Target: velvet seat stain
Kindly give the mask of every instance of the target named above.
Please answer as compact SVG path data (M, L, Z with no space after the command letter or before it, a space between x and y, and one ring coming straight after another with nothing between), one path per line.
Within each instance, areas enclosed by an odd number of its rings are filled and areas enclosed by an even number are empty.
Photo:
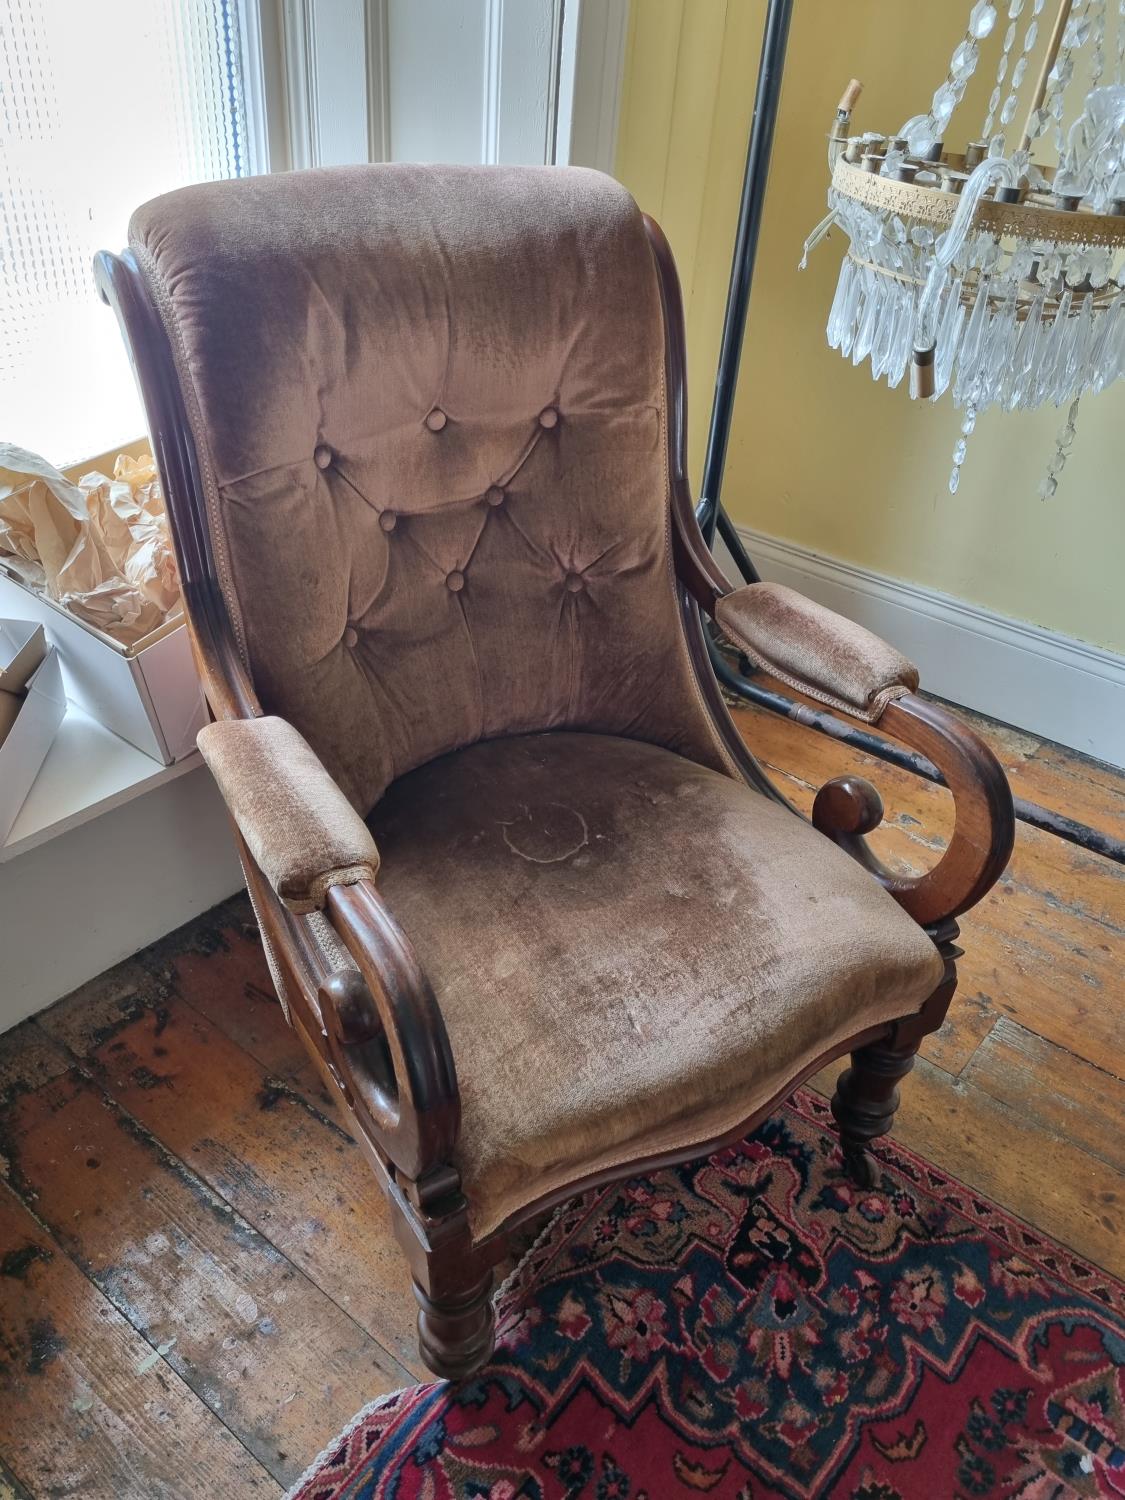
M579 1174L680 1141L718 1135L779 1087L805 1057L838 1038L915 1010L933 989L943 968L932 942L855 862L786 810L727 778L658 747L616 737L561 732L492 740L444 757L397 781L368 820L382 858L379 885L420 958L448 1028L462 1095L462 1133L457 1155L477 1235L486 1234L536 1195ZM718 919L732 938L722 945L712 941Z

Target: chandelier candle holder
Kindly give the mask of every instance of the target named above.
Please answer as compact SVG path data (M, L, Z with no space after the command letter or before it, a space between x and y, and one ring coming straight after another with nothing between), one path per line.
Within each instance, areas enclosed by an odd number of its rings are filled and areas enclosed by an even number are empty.
M927 114L913 116L894 136L848 133L862 86L853 79L840 102L829 138L829 213L806 242L804 258L837 224L850 240L828 318L827 341L857 366L869 360L873 376L897 388L909 368L911 397L936 401L948 390L963 416L948 487L954 492L979 413L994 405L1008 411L1050 404L1068 409L1040 495L1053 496L1074 437L1079 400L1125 376L1125 0L1115 3L1113 80L1107 83L1107 0L1064 0L1057 5L1041 66L1028 75L1044 22L1044 0L978 0ZM946 145L955 111L993 38L997 49L996 80L980 132L957 150ZM1083 108L1071 122L1064 120L1064 102L1073 80L1086 87ZM1037 153L1055 157L1055 166L1036 159ZM1009 138L1018 115L1023 127Z

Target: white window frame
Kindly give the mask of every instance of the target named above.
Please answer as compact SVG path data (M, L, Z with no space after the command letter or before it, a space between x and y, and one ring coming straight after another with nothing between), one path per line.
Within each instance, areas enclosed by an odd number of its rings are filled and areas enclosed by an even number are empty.
M358 160L385 161L390 152L389 0L241 0L244 85L256 171L272 171ZM613 172L630 0L553 0L552 63L541 158L544 163L586 165ZM505 60L519 67L518 0L487 0L485 23L486 46L479 160L488 163L504 161L513 142L518 142L525 160L529 123L514 90L504 91Z
M563 18L561 68L557 112L557 142L555 159L558 163L593 167L614 174L628 29L629 0L566 0Z

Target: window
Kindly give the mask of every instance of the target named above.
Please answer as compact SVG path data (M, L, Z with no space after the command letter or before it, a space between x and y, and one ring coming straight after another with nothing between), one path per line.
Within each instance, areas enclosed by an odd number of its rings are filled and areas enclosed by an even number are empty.
M383 159L519 162L572 161L612 168L627 0L311 0L0 0L0 439L31 449L61 467L100 454L141 434L146 426L114 318L95 297L91 265L96 250L124 247L130 212L146 199L189 183L284 168Z
M249 174L257 160L245 109L238 0L0 0L0 438L41 453L59 466L86 458L138 435L145 425L114 318L97 299L90 267L95 250L124 246L129 213L145 199L191 182Z

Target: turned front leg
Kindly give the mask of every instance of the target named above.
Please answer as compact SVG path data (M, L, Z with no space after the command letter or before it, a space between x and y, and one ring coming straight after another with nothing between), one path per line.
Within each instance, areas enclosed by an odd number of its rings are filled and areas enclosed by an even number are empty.
M866 1146L890 1130L900 1099L899 1082L913 1069L918 1043L914 1040L903 1047L876 1043L851 1053L851 1066L840 1075L831 1103L832 1112L838 1124L846 1170L860 1186L871 1187L875 1180L874 1164Z
M485 1364L493 1351L495 1335L495 1320L491 1297L493 1277L490 1269L482 1279L470 1287L442 1293L428 1292L415 1280L414 1293L419 1305L418 1323L420 1352L428 1368L440 1378L456 1381L473 1374Z

